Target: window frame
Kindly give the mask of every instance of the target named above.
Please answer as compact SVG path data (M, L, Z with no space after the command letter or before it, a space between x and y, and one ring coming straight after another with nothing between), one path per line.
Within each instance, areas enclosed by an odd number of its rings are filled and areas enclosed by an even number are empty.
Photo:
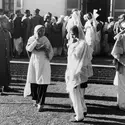
M2 0L3 8L3 10L8 11L14 12L14 0L8 0L9 4L8 2L8 6L9 10L7 10L5 9L6 3L6 1L4 0ZM13 4L13 8L11 8L11 4Z

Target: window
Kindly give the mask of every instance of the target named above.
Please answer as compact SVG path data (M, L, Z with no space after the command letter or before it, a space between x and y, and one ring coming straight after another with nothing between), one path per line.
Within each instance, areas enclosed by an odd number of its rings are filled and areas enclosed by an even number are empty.
M14 0L3 0L3 8L5 11L9 11L13 12L14 10Z
M71 10L75 8L80 9L80 4L81 0L67 0L67 15L70 15L71 14Z

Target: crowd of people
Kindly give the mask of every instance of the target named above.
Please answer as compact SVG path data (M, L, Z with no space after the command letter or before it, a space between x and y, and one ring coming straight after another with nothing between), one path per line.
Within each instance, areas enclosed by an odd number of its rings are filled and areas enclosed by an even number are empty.
M39 9L35 9L33 14L31 14L30 10L26 10L23 15L20 10L16 10L15 14L7 12L3 12L2 8L0 14L5 16L8 19L10 27L9 26L9 31L11 34L11 56L14 58L23 58L28 56L26 51L25 48L29 37L33 35L33 31L35 26L38 25L44 25L45 27L45 35L50 41L52 45L54 52L54 56L65 56L67 55L67 51L68 35L67 35L69 28L71 24L70 23L71 15L69 16L60 15L59 17L53 15L49 12L43 16L39 15L40 10ZM89 12L89 13L83 15L82 11L80 11L80 18L83 29L85 34L86 40L90 46L94 49L94 51L93 55L110 55L111 50L113 45L114 45L114 41L113 37L117 34L117 21L116 24L113 17L108 17L106 22L102 22L99 15L97 13L93 14ZM77 9L73 9L72 12L76 10ZM125 16L121 17L124 18L124 17ZM119 19L121 19L120 16Z
M117 103L120 109L125 110L125 98L124 100L125 92L124 93L125 87L124 81L125 77L125 54L125 14L119 15L119 19L115 24L113 17L108 17L108 23L103 23L100 19L97 11L94 11L92 15L90 12L84 15L80 10L74 9L72 10L72 14L69 16L65 16L55 17L49 12L43 17L39 15L39 9L36 9L34 15L31 15L30 10L26 10L24 15L22 15L20 10L17 10L15 15L8 16L4 14L3 10L0 10L0 52L1 50L0 56L1 60L0 61L0 77L2 81L0 85L2 94L5 91L9 91L10 74L9 67L9 61L11 56L18 57L22 56L25 57L29 57L30 60L28 68L26 84L24 90L24 97L31 95L36 107L37 107L39 112L41 112L44 106L45 100L45 96L47 89L48 85L51 84L51 71L50 62L53 56L61 56L63 53L67 58L67 66L65 74L66 90L68 93L72 103L71 107L73 107L75 114L70 120L72 122L76 122L83 121L87 113L87 107L85 103L84 96L87 85L88 78L93 75L92 62L91 64L92 57L98 55L103 54L112 55L114 58L114 64L116 68L116 75L114 80L114 84L118 86L118 90Z
M87 108L84 97L85 93L85 89L87 88L87 84L88 78L93 75L92 63L91 62L93 56L99 54L100 50L101 33L102 23L96 18L99 16L97 13L91 14L90 12L83 16L86 21L84 28L81 19L81 11L74 9L72 12L72 14L68 20L65 28L66 32L65 37L67 41L66 43L67 49L67 66L65 74L66 90L72 103L71 106L73 108L75 115L69 120L72 122L78 122L83 121L87 113ZM26 47L27 51L33 52L32 54L29 65L28 71L27 80L24 91L24 97L31 95L33 100L35 101L35 105L38 109L39 112L41 112L44 106L45 100L45 96L47 88L50 83L50 74L51 76L50 64L48 63L52 58L54 56L55 52L51 45L51 37L49 37L49 32L46 36L46 26L44 31L40 28L43 26L38 24L39 28L36 26L34 30L34 35L29 39ZM124 89L124 39L123 41L125 30L125 24L124 20L120 21L119 25L120 26L116 28L112 27L112 23L113 17L109 17L108 19L111 24L105 24L104 36L105 40L111 40L109 44L110 48L109 53L114 57L115 61L115 65L117 69L116 74L114 81L114 85L118 85L118 92L117 103L120 109L125 109L125 102L124 97L125 93L123 87ZM109 27L112 28L112 32L118 30L119 27L119 31L115 34L117 34L114 38L114 34L109 34L112 33L107 30ZM47 47L45 43L49 45L52 47ZM123 18L125 16L121 15L119 16ZM43 33L39 36L39 32ZM115 40L117 41L115 44ZM49 39L50 43L48 41Z

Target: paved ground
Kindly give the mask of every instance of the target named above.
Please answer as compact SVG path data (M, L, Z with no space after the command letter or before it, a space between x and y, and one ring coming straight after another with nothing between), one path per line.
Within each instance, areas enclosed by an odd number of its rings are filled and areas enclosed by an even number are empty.
M35 107L33 107L33 102L31 101L31 97L25 98L24 99L22 93L23 95L24 84L26 83L11 83L11 87L16 89L15 90L17 91L8 93L7 94L6 96L1 96L0 99L0 125L75 125L75 123L73 123L69 122L70 117L74 114L69 108L70 100L68 97L68 95L65 90L65 83L56 81L57 82L52 82L52 85L50 85L47 92L47 96L45 105L42 112L39 113ZM98 82L99 83L93 82L95 83L90 83L88 87L86 92L86 96L85 96L88 109L88 114L87 116L82 123L76 123L79 125L125 125L125 112L120 110L117 108L116 97L117 91L116 87L112 85L112 82L110 83L107 82L103 84ZM94 63L92 64L103 65L111 65L112 67L112 58L98 57L100 58L94 58L92 62ZM111 78L111 74L104 66L103 70L104 70L102 75L102 69L96 69L98 70L97 72L94 68L96 77L101 78L105 75L105 78ZM14 64L14 68L12 65L12 69L16 69L19 68L17 73L16 74L16 75L20 75L20 73L26 74L26 70L24 73L24 68L27 69L26 66L21 65L21 68L17 67L16 68ZM52 62L55 63L66 63L66 59L65 57L61 58L59 57L55 57L57 58L53 58ZM65 68L58 70L62 72L62 73L57 72L61 75L63 74L64 76L64 72ZM21 61L28 61L28 59L21 59ZM54 75L58 73L53 72L53 76ZM114 72L114 69L111 70L110 72ZM59 68L58 65L57 68Z
M86 118L85 117L84 122L78 123L73 123L69 122L70 117L74 114L69 108L70 101L68 97L68 95L65 90L65 83L63 82L52 82L52 85L49 86L46 97L45 105L42 112L37 112L37 109L33 106L33 102L31 101L31 97L25 98L24 99L22 95L25 83L11 83L11 87L16 89L15 90L17 91L8 93L7 94L6 96L1 96L0 99L0 125L77 125L125 125L125 112L118 109L116 105L117 105L116 100L116 87L112 85L92 84L91 82L88 87L86 91L86 96L85 96L88 109L88 114Z

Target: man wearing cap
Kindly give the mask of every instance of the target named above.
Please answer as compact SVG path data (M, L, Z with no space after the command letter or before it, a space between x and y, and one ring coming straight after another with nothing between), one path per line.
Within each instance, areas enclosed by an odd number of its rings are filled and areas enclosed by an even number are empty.
M34 27L37 25L44 25L44 18L43 17L39 15L40 10L39 9L35 9L34 14L34 15L31 19L31 23L32 29L31 30L33 36Z

